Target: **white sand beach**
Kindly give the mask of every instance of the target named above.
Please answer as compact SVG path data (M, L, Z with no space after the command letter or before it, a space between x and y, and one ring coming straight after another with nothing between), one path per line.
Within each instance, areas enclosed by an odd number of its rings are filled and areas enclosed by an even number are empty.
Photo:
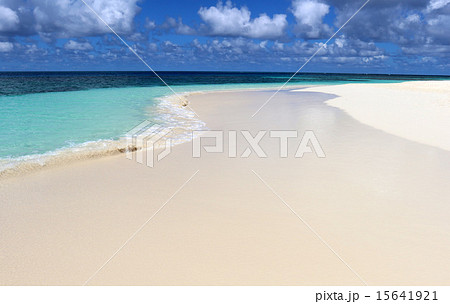
M18 176L6 177L0 180L0 285L363 285L450 285L450 221L450 191L449 82L410 82L395 84L353 84L282 90L252 119L252 114L273 94L273 90L243 91L195 94L188 97L189 104L210 130L249 130L253 135L260 130L297 130L301 135L307 130L313 130L326 155L323 159L310 152L301 158L294 158L295 149L285 158L280 158L278 141L267 137L260 142L268 157L259 159L254 152L246 159L240 156L248 146L241 140L236 158L229 158L227 153L206 153L203 149L201 158L192 158L192 142L176 145L170 154L151 168L128 159L123 154L51 167Z
M450 85L448 81L414 81L394 84L350 84L309 88L304 91L318 92L337 95L338 97L327 101L327 104L341 109L359 121L389 133L417 142L434 146L450 151Z

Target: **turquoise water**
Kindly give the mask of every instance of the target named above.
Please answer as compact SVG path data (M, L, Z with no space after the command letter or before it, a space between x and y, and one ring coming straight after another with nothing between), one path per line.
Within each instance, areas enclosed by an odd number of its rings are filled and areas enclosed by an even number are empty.
M166 122L156 109L163 97L174 94L166 87L126 87L120 88L94 89L79 91L54 92L4 96L0 96L0 158L4 161L32 155L38 156L46 153L63 149L76 147L84 143L107 140L117 140L141 122L147 120L163 125ZM173 86L177 93L243 88L252 88L277 86L277 84L252 85L248 84L227 84L223 85L209 85Z
M169 88L160 85L157 79L146 73L122 73L15 73L0 73L0 166L14 161L29 156L37 156L67 148L78 147L86 143L93 143L105 140L116 140L144 120L165 124L174 124L174 119L168 119L167 113L163 116L158 109L164 97L172 94ZM279 87L290 74L270 73L213 73L176 72L163 76L177 93L241 88ZM415 80L418 76L388 76L372 75L372 79L367 75L313 74L294 79L291 84L333 84L351 82L391 82L409 80ZM172 118L182 114L174 112Z
M0 158L12 158L35 154L40 154L66 147L70 147L87 142L102 140L116 140L144 120L153 121L164 124L156 111L159 99L172 93L167 87L132 87L124 88L94 89L82 91L52 92L10 96L0 96L0 111L1 115L0 126ZM228 89L246 87L259 87L255 85L216 85L212 87L204 85L196 85L192 86L178 86L174 87L177 93L197 91Z
M0 157L13 157L43 153L79 143L101 139L113 139L135 123L146 118L145 114L142 110L146 105L151 104L155 93L151 88L123 88L121 89L97 89L85 91L58 92L31 94L15 96L4 96L0 98L2 120L0 122L0 141L4 144L0 145Z

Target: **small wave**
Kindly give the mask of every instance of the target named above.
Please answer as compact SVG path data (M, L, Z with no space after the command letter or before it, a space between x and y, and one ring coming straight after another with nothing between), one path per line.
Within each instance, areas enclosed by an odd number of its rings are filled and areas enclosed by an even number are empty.
M18 157L0 158L0 177L19 174L50 166L66 164L73 161L80 160L103 157L141 149L148 149L145 147L130 146L126 139L123 137L118 140L106 139L86 142L81 144L75 144L49 152ZM192 130L198 130L205 129L206 124L197 117L195 113L181 103L179 99L180 97L187 102L187 97L192 94L197 94L202 92L192 92L175 95L170 95L157 98L158 104L152 110L152 122L161 126L168 130L168 134L165 138L171 138L171 145L178 145L192 140ZM158 145L153 148L157 149L163 147Z
M158 114L155 120L156 123L159 123L166 128L171 130L171 135L170 137L175 144L183 143L192 140L192 130L203 130L206 128L206 124L198 118L198 116L187 106L187 100L190 95L196 94L200 94L203 92L187 92L176 95L170 95L158 98L159 103L156 110ZM181 104L185 102L185 106Z
M91 141L58 149L56 150L40 154L35 154L12 158L12 157L0 159L0 176L4 176L18 174L31 171L49 166L65 164L72 161L100 157L110 155L118 154L126 151L126 141L122 140L100 140L96 141Z

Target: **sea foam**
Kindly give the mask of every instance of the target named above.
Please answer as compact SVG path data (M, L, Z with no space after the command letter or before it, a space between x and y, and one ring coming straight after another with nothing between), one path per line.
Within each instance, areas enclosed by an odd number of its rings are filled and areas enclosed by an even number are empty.
M12 157L0 158L0 177L20 174L51 166L66 164L78 160L82 160L103 157L141 149L147 149L147 147L139 147L135 145L130 146L127 139L124 135L117 139L102 139L94 141L90 141L79 144L68 144L67 146L48 152L17 157ZM150 106L147 110L152 123L157 124L167 132L165 139L170 139L172 145L178 145L192 140L192 130L203 130L207 127L187 105L187 99L190 94L197 94L202 92L187 92L155 98L157 102L156 106ZM162 144L151 147L155 149L162 148ZM140 123L136 121L136 126Z

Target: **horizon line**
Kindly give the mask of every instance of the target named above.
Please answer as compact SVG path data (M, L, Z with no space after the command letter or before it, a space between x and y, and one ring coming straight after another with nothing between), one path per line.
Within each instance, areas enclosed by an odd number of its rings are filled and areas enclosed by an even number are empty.
M12 70L10 71L0 71L0 75L2 73L116 73L120 72L127 73L151 73L151 71L143 70L31 70L27 71L21 70ZM416 74L394 73L367 73L345 72L302 72L297 75L306 74L319 74L342 75L367 75L400 76L429 76L450 77L450 74ZM293 73L290 71L230 71L208 70L154 70L160 73L187 73L191 72L198 73L249 73L255 74L260 73L269 73L278 74Z

